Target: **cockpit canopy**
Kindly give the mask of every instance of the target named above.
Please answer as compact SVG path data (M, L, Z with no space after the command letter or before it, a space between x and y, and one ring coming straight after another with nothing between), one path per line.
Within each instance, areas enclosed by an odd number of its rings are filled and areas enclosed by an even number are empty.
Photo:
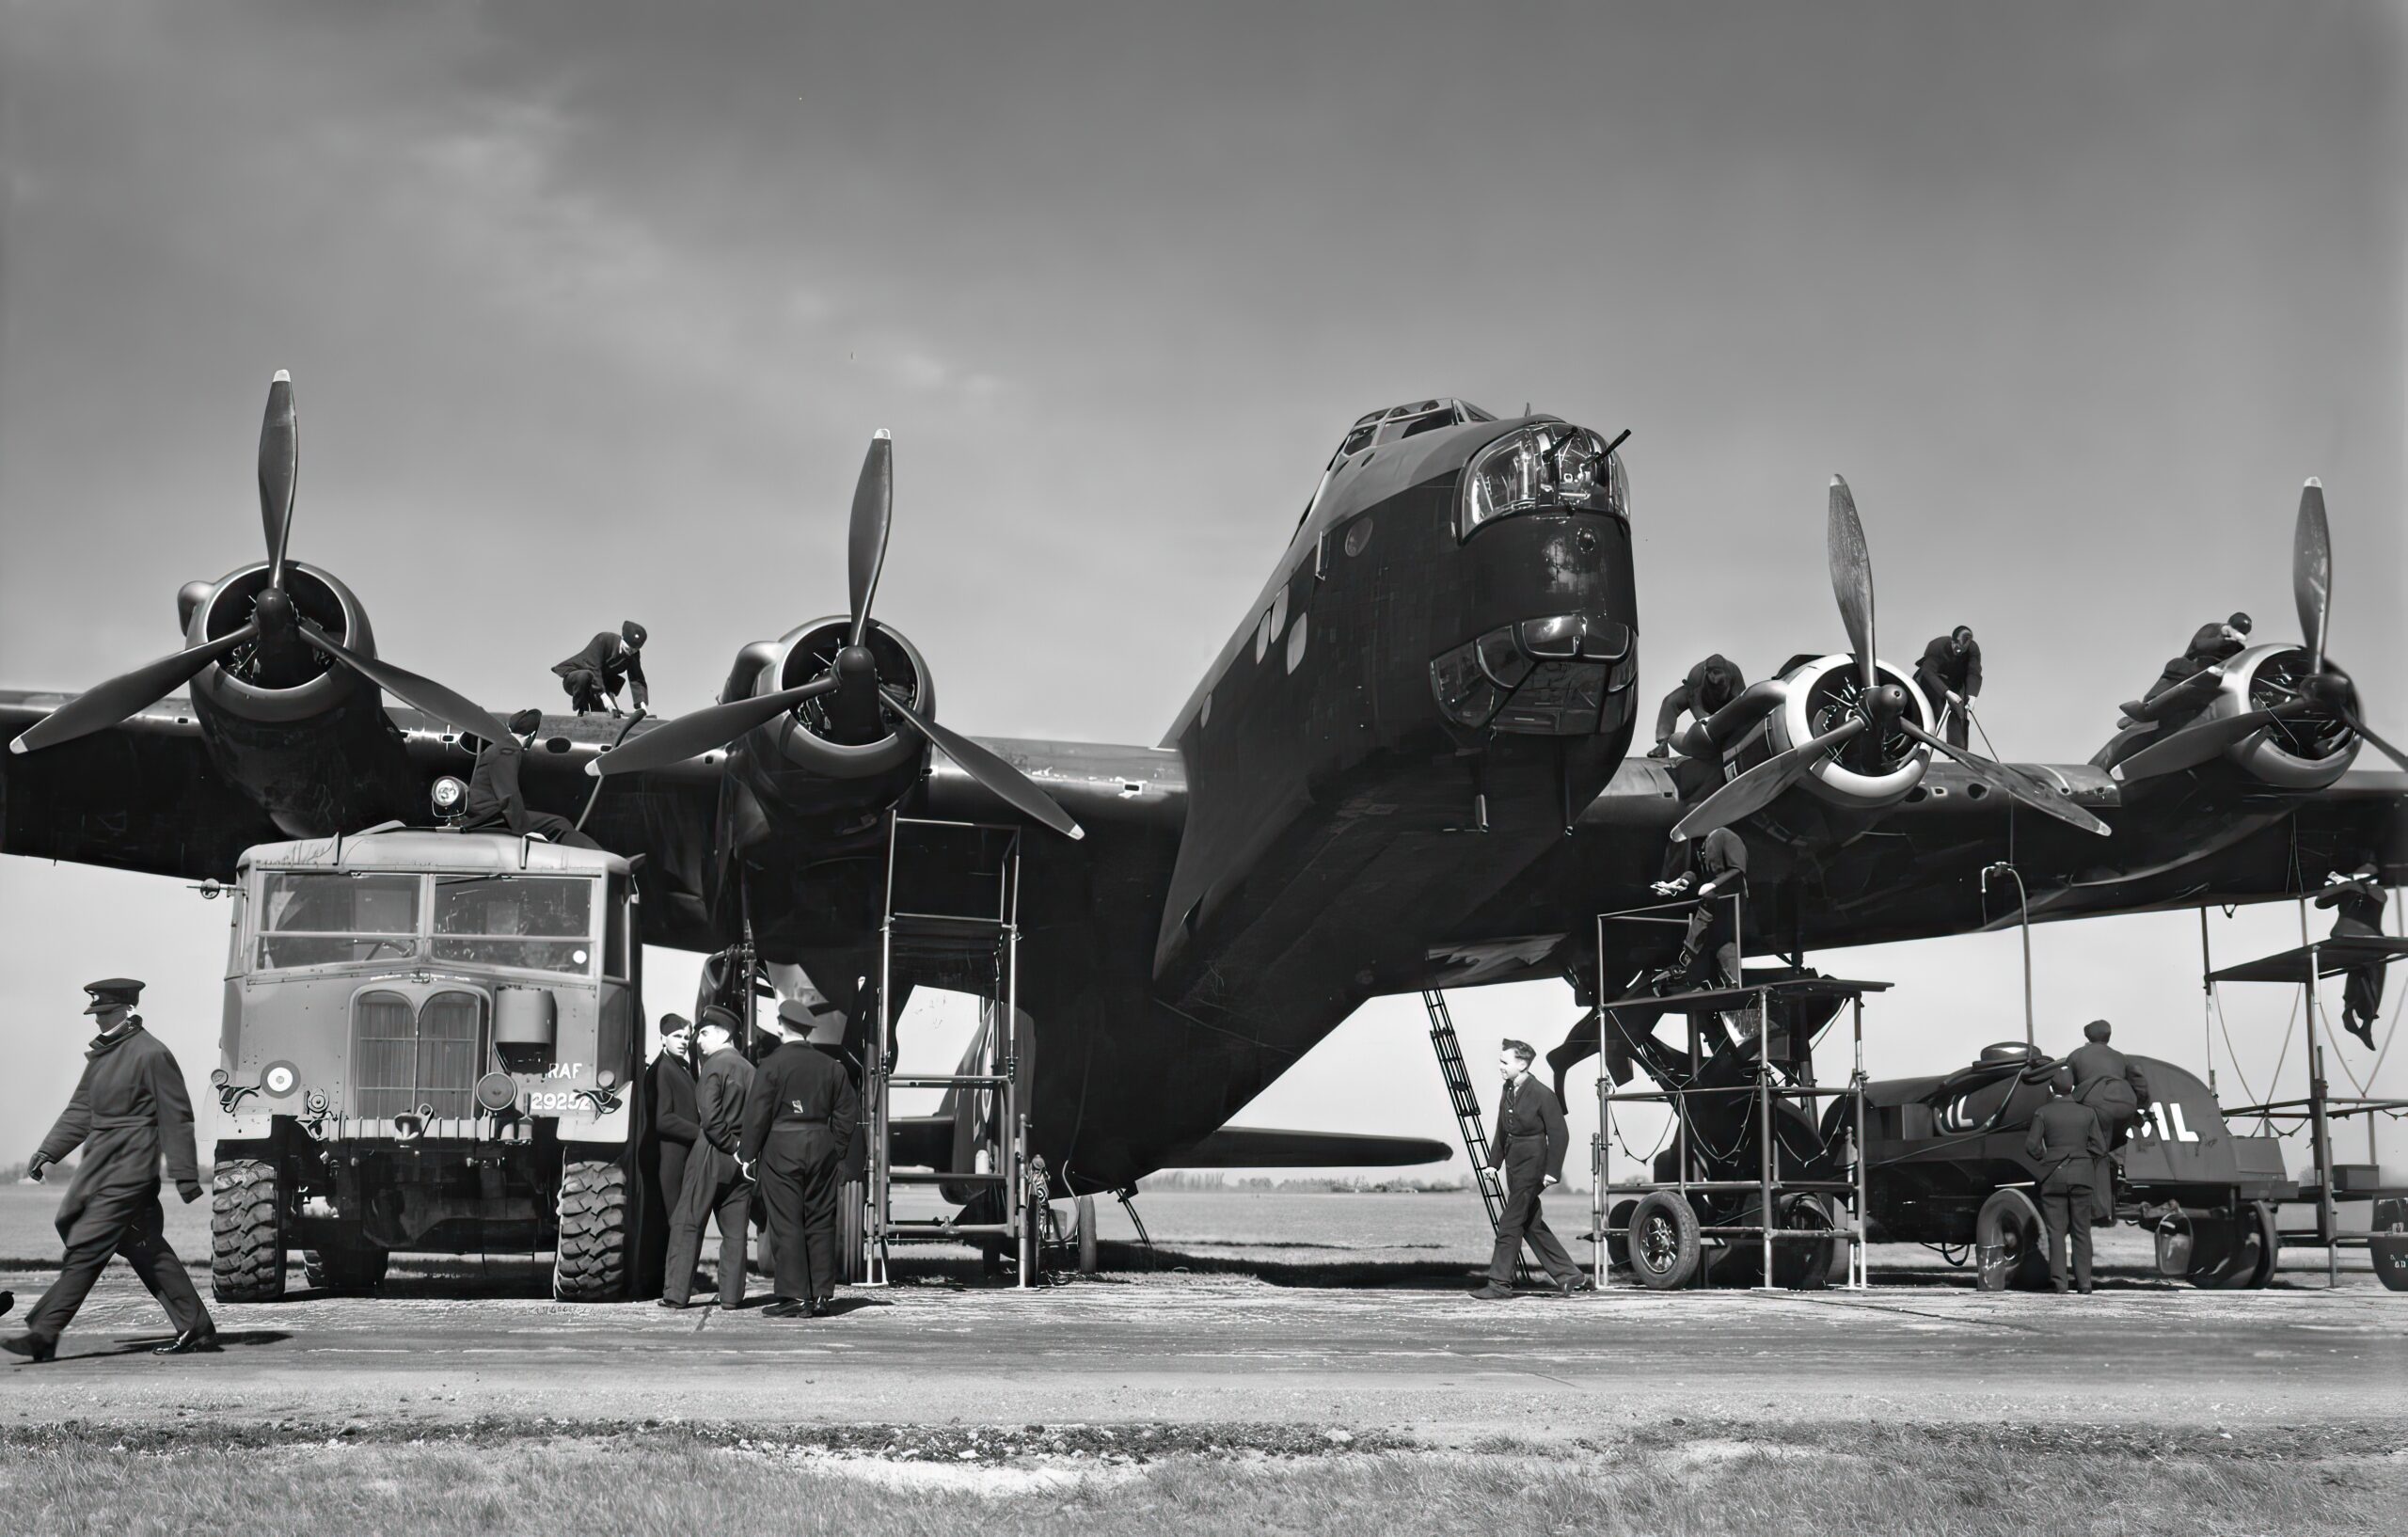
M1434 399L1415 402L1366 414L1351 427L1326 467L1333 471L1349 457L1370 447L1463 423L1497 420L1496 416L1459 399Z

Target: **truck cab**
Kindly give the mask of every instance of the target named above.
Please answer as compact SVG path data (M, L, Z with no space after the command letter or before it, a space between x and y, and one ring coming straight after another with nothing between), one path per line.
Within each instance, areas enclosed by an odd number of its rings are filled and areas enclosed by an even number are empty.
M312 1285L356 1291L380 1282L391 1252L556 1251L555 1294L578 1301L627 1295L651 1216L635 1154L642 1139L640 911L628 861L617 855L502 833L397 829L254 847L240 859L235 885L216 1090L225 1131L217 1145L212 1277L223 1300L261 1300L282 1294L288 1250L300 1249Z

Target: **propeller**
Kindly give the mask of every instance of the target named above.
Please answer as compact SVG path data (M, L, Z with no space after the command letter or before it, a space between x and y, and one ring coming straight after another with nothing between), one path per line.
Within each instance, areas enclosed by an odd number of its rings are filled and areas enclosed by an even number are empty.
M659 768L724 746L814 698L828 696L828 719L836 731L858 743L874 742L890 734L889 717L949 758L981 786L1027 816L1076 840L1085 831L1027 775L994 753L913 709L907 696L882 683L869 641L871 608L883 565L892 527L893 466L891 434L879 428L868 446L852 502L848 542L849 631L828 671L794 689L725 703L665 721L587 764L588 772L599 777Z
M2121 782L2132 783L2193 768L2209 761L2260 730L2284 720L2321 714L2346 727L2408 771L2408 755L2368 728L2355 707L2352 681L2327 659L2333 563L2331 537L2321 481L2311 476L2303 486L2293 540L2293 589L2307 661L2305 674L2282 703L2225 717L2208 718L2185 726L2136 753L2113 769ZM2205 671L2149 702L2151 720L2169 712L2169 698L2180 692L2191 705L2223 679L2222 669L2214 669L2212 680L2200 689L2194 689L2210 675Z
M1953 745L1915 725L1907 716L1908 700L1904 689L1880 683L1876 656L1875 588L1869 548L1850 489L1843 478L1834 474L1830 483L1826 549L1833 591L1863 682L1855 699L1844 702L1849 717L1836 726L1736 776L1682 818L1670 834L1677 842L1729 824L1765 807L1810 773L1818 758L1871 732L1875 748L1893 729L1957 762L1980 782L2052 817L2102 836L2111 832L2107 825L2034 781L1985 756Z
M287 588L288 556L298 467L297 417L290 373L279 369L271 382L260 441L258 482L268 567L267 582L254 597L250 620L227 635L183 649L99 685L45 716L9 744L19 753L74 739L114 726L147 708L246 644L261 678L291 678L310 648L421 712L464 734L497 741L505 730L490 714L456 693L416 674L349 650L327 637L300 613Z

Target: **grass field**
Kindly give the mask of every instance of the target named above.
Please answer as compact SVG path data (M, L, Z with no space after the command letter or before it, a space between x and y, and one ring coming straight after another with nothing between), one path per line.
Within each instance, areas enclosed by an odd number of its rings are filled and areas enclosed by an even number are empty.
M447 1432L312 1424L224 1435L199 1427L134 1433L83 1425L0 1434L0 1518L11 1532L103 1534L573 1531L586 1537L618 1533L840 1532L851 1537L973 1529L1067 1537L1103 1532L1410 1534L1795 1532L1806 1529L1939 1534L2360 1533L2391 1529L2408 1492L2408 1462L2394 1427L2346 1431L2145 1431L2088 1425L1756 1427L1673 1421L1624 1437L1544 1448L1502 1440L1448 1449L1289 1427L844 1428L753 1435L656 1425L578 1429L488 1422Z

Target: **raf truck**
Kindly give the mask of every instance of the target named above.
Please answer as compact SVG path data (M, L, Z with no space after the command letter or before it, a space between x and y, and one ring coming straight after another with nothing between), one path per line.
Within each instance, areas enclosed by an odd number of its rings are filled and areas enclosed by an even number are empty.
M313 1288L364 1291L381 1285L393 1253L554 1255L552 1291L562 1300L615 1301L638 1291L661 1226L638 1157L644 1135L640 915L628 861L614 854L499 833L390 829L341 837L256 846L242 858L234 886L219 1066L212 1075L224 1122L214 1154L212 1262L214 1294L226 1301L269 1301L284 1293L294 1251Z

